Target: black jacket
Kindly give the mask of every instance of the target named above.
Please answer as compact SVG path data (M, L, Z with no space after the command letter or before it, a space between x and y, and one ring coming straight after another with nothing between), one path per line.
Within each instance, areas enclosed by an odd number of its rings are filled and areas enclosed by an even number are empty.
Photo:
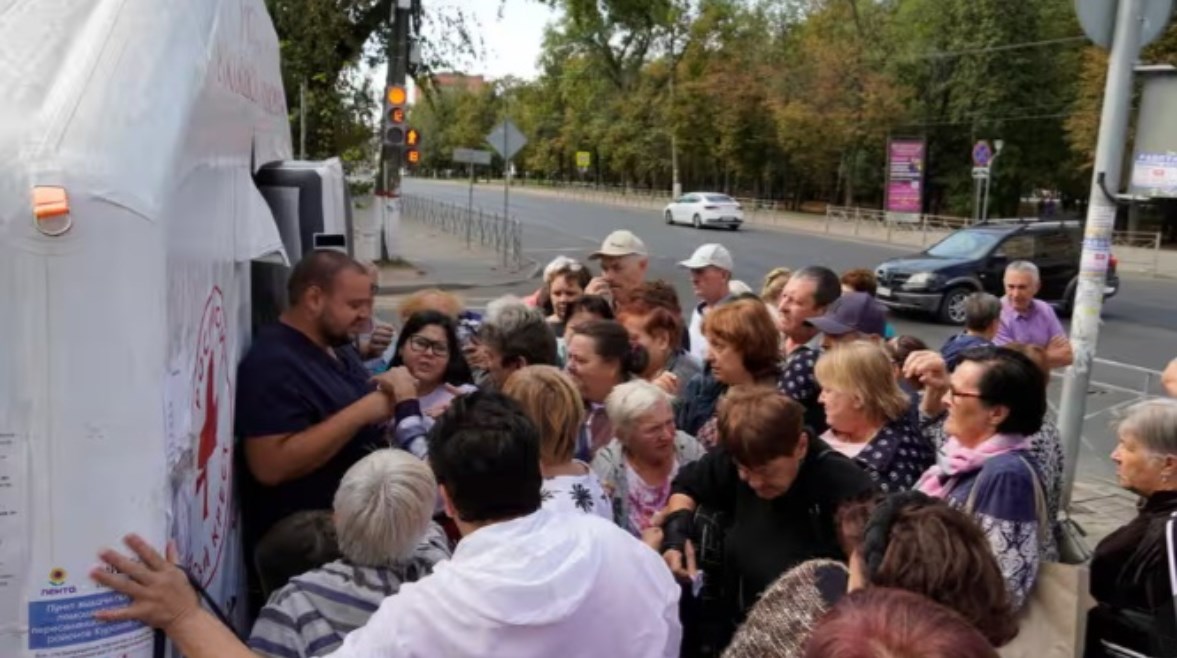
M816 558L846 559L838 544L834 522L835 513L840 503L878 491L873 481L859 466L818 439L811 439L808 452L791 487L783 495L771 500L762 500L738 476L735 462L721 447L693 463L683 466L672 485L672 493L688 495L700 506L724 518L723 565L719 580L721 606L728 638L762 591L784 572L803 561Z

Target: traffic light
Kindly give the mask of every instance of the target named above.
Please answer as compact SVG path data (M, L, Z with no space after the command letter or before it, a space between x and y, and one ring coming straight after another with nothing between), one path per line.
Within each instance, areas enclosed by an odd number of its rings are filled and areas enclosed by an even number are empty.
M407 93L403 86L396 85L388 87L386 94L386 125L383 142L386 146L397 147L405 145L406 130L405 128Z
M415 148L419 146L420 142L420 133L418 129L410 128L405 132L405 144L406 146Z
M420 163L421 157L420 151L415 148L407 148L405 155L405 160L407 165L416 165Z

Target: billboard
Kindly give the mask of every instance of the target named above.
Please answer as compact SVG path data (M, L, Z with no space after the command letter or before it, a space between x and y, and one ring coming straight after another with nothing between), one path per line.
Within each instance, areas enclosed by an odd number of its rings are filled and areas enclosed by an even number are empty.
M917 221L922 210L922 196L926 145L923 139L890 139L887 148L887 171L884 208L890 221Z

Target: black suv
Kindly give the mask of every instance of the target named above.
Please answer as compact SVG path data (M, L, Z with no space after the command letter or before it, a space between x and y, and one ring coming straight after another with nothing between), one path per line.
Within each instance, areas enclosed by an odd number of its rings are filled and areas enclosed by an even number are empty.
M1006 266L1015 260L1029 260L1040 269L1041 288L1037 297L1055 306L1065 314L1070 313L1074 298L1081 252L1082 228L1078 221L994 221L959 229L919 254L887 260L877 268L878 300L893 309L922 311L934 314L943 322L957 324L964 323L964 300L973 291L985 291L1001 297L1004 293L1003 277ZM1120 284L1114 255L1108 264L1105 299L1116 295Z

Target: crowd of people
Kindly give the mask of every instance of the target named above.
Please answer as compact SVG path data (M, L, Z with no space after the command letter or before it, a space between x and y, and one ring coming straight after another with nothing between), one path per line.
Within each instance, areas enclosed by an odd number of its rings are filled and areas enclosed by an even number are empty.
M244 467L240 497L254 626L245 643L204 610L183 571L137 536L127 538L135 559L107 549L95 580L130 597L129 607L97 613L105 621L136 619L161 629L189 657L416 656L746 656L831 658L843 656L995 656L1021 633L1043 565L1060 560L1063 449L1046 401L1051 370L1070 364L1072 350L1053 309L1035 299L1039 272L1029 261L1009 264L1003 299L981 292L968 297L964 329L937 349L890 326L871 270L835 271L816 265L770 271L758 296L733 278L734 257L722 244L704 244L682 263L697 298L685 306L669 282L649 279L649 253L638 235L616 230L591 257L601 270L561 255L549 265L534 296L495 300L480 317L447 292L425 290L402 301L399 327L372 320L375 281L370 270L337 251L313 251L295 266L289 280L290 305L278 323L259 332L239 368L235 426ZM1141 515L1097 545L1090 567L1094 607L1082 643L1093 658L1120 647L1151 656L1176 624L1165 532L1177 504L1177 400L1155 399L1131 407L1118 427L1117 463L1122 485L1142 496ZM1177 394L1176 360L1164 381Z

